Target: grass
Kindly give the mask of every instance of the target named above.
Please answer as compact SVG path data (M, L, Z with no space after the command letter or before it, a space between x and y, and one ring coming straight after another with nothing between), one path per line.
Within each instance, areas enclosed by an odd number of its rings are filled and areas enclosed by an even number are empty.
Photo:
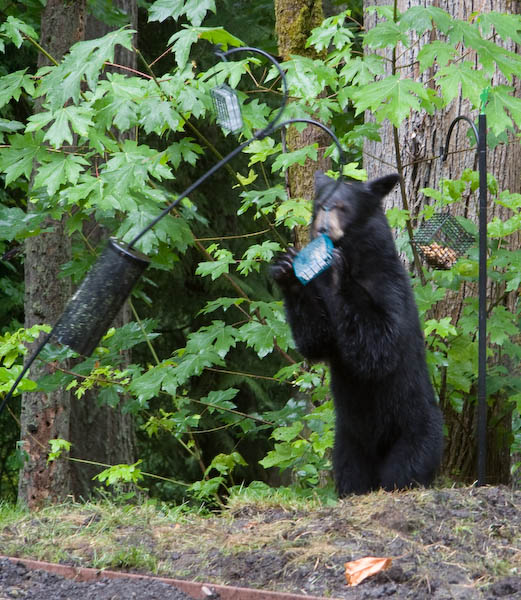
M154 573L158 571L160 560L140 541L147 538L146 532L172 527L187 520L188 514L186 506L169 507L152 501L145 501L138 504L122 504L106 499L95 502L77 503L72 501L52 506L33 512L5 503L0 503L0 546L3 554L31 558L53 562L66 562L99 568L118 568L131 571L136 569ZM202 518L201 511L191 511L192 517L198 514Z
M417 490L401 493L377 492L340 501L259 486L252 489L234 491L227 507L219 513L143 500L129 504L110 497L87 503L67 502L32 513L5 503L0 505L0 549L3 554L105 569L121 570L237 585L247 585L282 591L305 589L315 595L337 594L345 585L343 567L345 562L366 556L394 557L407 584L421 595L425 586L440 585L448 580L478 589L500 579L521 574L521 493L502 488L474 488Z

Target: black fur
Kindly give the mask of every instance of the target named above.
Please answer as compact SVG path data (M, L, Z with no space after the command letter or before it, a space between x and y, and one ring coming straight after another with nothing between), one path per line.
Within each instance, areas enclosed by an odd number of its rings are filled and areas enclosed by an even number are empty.
M333 266L304 286L295 277L292 266L296 251L292 248L272 265L271 274L283 292L288 320L299 351L308 359L328 361L331 371L331 384L336 413L336 430L333 457L333 468L338 494L364 493L380 488L392 490L431 483L440 464L443 444L442 415L436 403L425 360L424 340L408 275L398 258L393 238L381 205L381 200L397 183L398 175L391 175L366 183L340 184L337 188L330 178L318 172L312 227L312 236L328 231L335 245Z

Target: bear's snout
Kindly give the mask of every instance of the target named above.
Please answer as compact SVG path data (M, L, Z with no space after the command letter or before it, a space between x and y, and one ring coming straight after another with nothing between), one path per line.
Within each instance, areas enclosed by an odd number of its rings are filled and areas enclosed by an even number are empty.
M334 242L336 242L342 238L344 234L343 229L339 220L338 210L334 208L328 210L320 208L316 213L311 226L311 237L314 238L325 233Z

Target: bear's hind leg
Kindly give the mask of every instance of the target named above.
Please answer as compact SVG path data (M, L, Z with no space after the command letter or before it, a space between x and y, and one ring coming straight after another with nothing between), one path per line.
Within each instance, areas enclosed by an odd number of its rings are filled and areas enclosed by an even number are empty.
M401 490L419 486L427 486L431 484L435 476L441 460L441 445L438 449L437 444L429 444L427 439L417 439L412 440L402 437L394 444L386 455L378 470L378 486L387 491Z
M375 461L364 452L364 449L360 448L350 440L345 438L339 440L337 433L333 454L333 470L338 497L344 497L353 494L364 494L372 491L378 488L378 484L375 472Z

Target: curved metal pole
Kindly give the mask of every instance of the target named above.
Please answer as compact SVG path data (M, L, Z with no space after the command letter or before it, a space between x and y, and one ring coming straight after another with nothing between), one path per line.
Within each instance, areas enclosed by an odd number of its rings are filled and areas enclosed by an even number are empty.
M480 113L478 120L479 132L472 120L465 116L459 116L454 119L449 128L442 156L442 162L447 159L450 139L453 129L458 122L463 120L471 126L477 141L479 178L479 265L478 288L478 329L479 333L478 344L478 438L477 442L478 448L478 458L477 462L478 478L476 483L480 486L485 485L486 471L487 439L486 441L487 426L486 362L487 337L486 328L487 315L486 308L487 271L487 193L486 114Z
M479 139L480 137L477 129L473 121L469 118L465 116L457 116L452 122L447 133L446 141L445 146L442 150L442 155L441 160L444 161L448 158L448 150L451 136L454 129L457 123L462 120L466 122L472 129L479 147Z
M299 122L317 126L324 130L333 140L339 152L339 161L341 165L340 174L342 175L343 168L345 165L345 157L344 152L339 141L337 137L331 129L323 124L317 121L312 119L302 118L292 118L281 123L276 127L279 128L286 126L290 124Z

